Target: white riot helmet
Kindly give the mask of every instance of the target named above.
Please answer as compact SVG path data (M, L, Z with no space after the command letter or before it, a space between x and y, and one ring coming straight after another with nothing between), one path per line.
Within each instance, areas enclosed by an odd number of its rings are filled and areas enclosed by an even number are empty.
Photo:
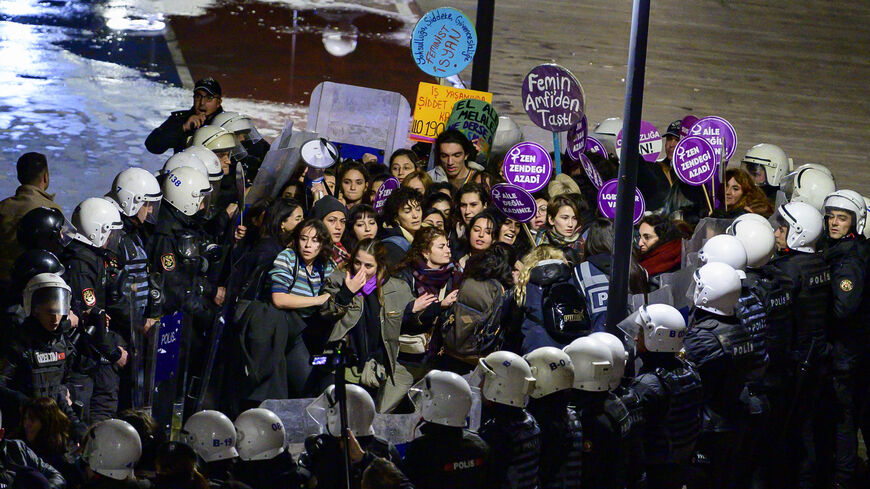
M249 140L254 144L262 138L248 115L235 112L230 112L224 111L214 117L212 121L212 125L217 125L236 135L238 140Z
M775 238L773 229L768 220L755 214L745 214L739 217L750 216L757 216L762 220L752 219L737 219L730 225L726 231L730 235L735 237L742 243L746 256L746 265L753 268L759 268L765 265L771 259L775 246Z
M446 426L459 427L466 427L468 415L472 405L472 393L468 382L462 377L455 373L446 371L432 370L422 379L409 390L409 395L416 408L421 412L423 420L430 423Z
M32 312L45 312L65 316L69 314L71 297L71 289L60 275L52 273L40 273L31 278L24 288L22 296L23 309L26 316L30 316Z
M243 412L239 415L234 423L238 437L236 446L240 460L244 461L267 460L273 459L284 451L285 439L285 429L279 417L273 412L267 409L259 408L254 408Z
M739 222L750 221L765 225L772 231L774 231L773 227L768 219L759 214L751 213L745 213L735 218L732 225Z
M608 118L602 121L598 124L593 132L593 134L605 136L610 136L614 139L619 132L623 129L623 120L618 117L611 117L613 118Z
M473 375L476 379L481 377L483 381L481 389L482 394L485 399L499 404L518 407L526 407L529 395L533 389L535 380L528 364L522 357L511 352L503 351L496 351L479 360L478 365Z
M181 441L192 448L207 463L234 458L239 455L236 449L236 430L232 422L227 416L220 412L212 410L203 410L192 415L185 423L181 432Z
M145 169L135 167L126 169L118 174L113 181L112 188L107 195L117 203L122 213L128 217L135 216L146 203L153 202L146 217L147 221L154 223L156 219L156 215L159 208L159 203L162 199L162 194L159 183L155 177Z
M540 347L522 357L529 363L532 375L535 379L534 389L531 393L531 398L540 398L556 392L571 389L573 385L574 376L572 360L564 351L554 347Z
M514 120L508 116L499 116L499 122L494 137L492 148L492 152L496 154L505 154L515 145L522 141L523 134L521 130Z
M193 137L192 145L201 145L216 153L233 151L236 146L236 141L234 135L222 127L215 125L205 125L196 130Z
M159 173L161 175L167 175L177 168L185 167L192 168L207 178L209 178L209 171L201 159L194 153L190 153L186 150L175 154L166 161Z
M741 290L741 277L733 267L724 263L715 262L706 264L694 272L695 287L693 298L694 305L701 309L721 315L730 316L734 314L734 308L740 296Z
M223 173L220 158L214 152L202 145L192 145L176 155L184 154L196 157L202 164L208 178L210 182L219 182L223 177ZM184 166L191 166L189 165L181 165Z
M773 186L780 186L782 180L791 170L793 166L793 162L780 147L767 143L762 143L754 146L747 151L741 162L744 167L750 175L754 175L760 170L764 170L767 184Z
M607 345L611 352L613 363L610 373L609 390L616 389L621 384L625 369L628 356L623 343L620 339L612 334L604 332L595 332L589 336Z
M870 213L870 198L869 198L862 196L865 204L865 207L868 213ZM870 226L865 225L863 233L866 238L870 239Z
M788 248L804 252L815 252L815 244L821 235L824 227L822 214L814 207L804 202L791 202L780 206L776 213L776 217L780 224L788 226L786 241Z
M365 389L355 384L346 384L346 396L348 420L348 427L354 435L358 437L374 435L372 424L374 420L376 411L374 401ZM316 400L306 408L306 412L323 428L333 437L341 437L341 427L339 406L334 385L330 385Z
M574 380L573 387L578 390L595 392L608 391L611 378L611 371L613 367L613 358L610 347L598 339L588 336L576 339L562 350L571 358L574 369Z
M702 264L717 262L725 263L738 270L742 270L746 268L748 256L742 242L734 236L727 234L722 234L710 237L698 253L698 258Z
M824 201L825 197L836 190L836 186L832 175L813 167L805 167L789 174L782 183L781 188L790 202L804 202L820 210L823 209Z
M637 321L643 332L644 344L646 349L651 352L665 352L674 353L679 352L682 347L686 329L686 323L681 313L671 305L663 304L650 304L640 306Z
M190 167L180 167L169 173L163 184L164 201L187 216L192 216L197 213L203 200L212 191L206 176Z
M825 197L823 206L826 213L834 209L838 209L852 213L853 225L857 234L863 234L865 228L867 212L867 208L863 197L855 191L845 189L835 191Z
M812 168L820 171L826 174L834 180L834 174L829 168L824 165L817 163L806 163L801 165L794 169L795 172L804 169L808 168Z
M115 419L108 419L98 423L91 428L86 438L84 452L82 457L93 472L117 480L124 480L132 477L134 473L134 467L141 457L142 447L139 435L132 425L123 420Z
M116 205L102 198L88 198L80 203L74 210L71 221L76 230L74 239L97 248L105 248L113 251L117 249L122 233L123 226L120 213Z

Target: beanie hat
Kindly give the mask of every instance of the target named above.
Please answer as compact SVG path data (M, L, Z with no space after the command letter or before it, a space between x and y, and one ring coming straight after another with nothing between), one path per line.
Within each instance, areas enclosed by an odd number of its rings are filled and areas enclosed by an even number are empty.
M312 217L322 221L327 215L333 212L340 211L347 217L347 209L337 198L330 196L324 196L316 202L312 209Z

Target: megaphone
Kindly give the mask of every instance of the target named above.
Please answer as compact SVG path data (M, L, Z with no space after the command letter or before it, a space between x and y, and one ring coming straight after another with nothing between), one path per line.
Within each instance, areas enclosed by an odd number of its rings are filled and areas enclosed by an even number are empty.
M300 154L301 158L306 165L312 168L323 170L335 165L339 160L339 152L335 145L322 137L306 141L300 148Z

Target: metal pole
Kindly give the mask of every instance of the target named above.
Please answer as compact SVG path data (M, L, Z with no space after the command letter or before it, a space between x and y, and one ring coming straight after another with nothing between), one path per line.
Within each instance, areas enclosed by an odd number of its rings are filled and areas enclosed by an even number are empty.
M493 28L495 0L478 0L475 27L478 39L478 44L473 61L471 89L481 91L488 91Z
M612 262L612 271L609 289L606 325L609 332L616 334L616 325L627 316L629 267L631 256L634 202L639 158L639 135L643 101L643 90L649 21L650 0L634 0L633 5L631 35L626 84L626 102L624 111L623 142L621 149L618 178L619 182L617 195Z

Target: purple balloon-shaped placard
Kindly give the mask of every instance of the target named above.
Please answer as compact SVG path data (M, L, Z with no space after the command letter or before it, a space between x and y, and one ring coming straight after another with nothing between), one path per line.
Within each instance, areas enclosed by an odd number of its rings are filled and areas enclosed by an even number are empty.
M490 192L491 199L494 205L506 216L511 219L521 222L527 222L533 219L537 212L537 204L534 197L522 188L511 184L501 183L493 186Z
M718 158L712 145L703 137L690 135L680 140L675 149L672 164L675 172L679 179L690 185L697 186L702 185L711 179L716 174Z
M688 136L690 132L691 127L699 120L696 116L690 114L685 116L681 121L681 127L680 132L681 138Z
M553 162L548 152L539 144L527 141L519 143L510 149L504 159L503 166L504 177L507 182L522 188L530 193L536 192L549 183L553 168Z
M386 201L390 194L400 186L399 180L395 177L389 177L381 185L375 195L373 206L377 213L381 213Z
M639 152L643 159L648 162L656 162L661 153L663 148L662 138L656 127L652 124L646 121L641 121L639 140ZM619 155L622 145L622 129L617 133L615 145L615 150Z
M597 200L599 210L606 218L615 219L616 213L616 205L618 185L618 179L611 179L603 184L598 193ZM636 225L643 217L645 210L645 201L641 192L636 187L635 192L633 222Z
M609 155L607 150L602 142L598 139L592 136L587 136L586 141L586 152L599 155L604 159L608 159Z
M571 127L567 133L567 142L566 153L568 157L575 161L580 161L580 155L586 150L586 146L588 133L588 125L586 116L584 114L579 123Z
M585 99L582 87L572 73L563 67L555 64L542 64L532 69L525 77L522 87L522 98L523 106L531 121L541 128L554 132L566 131L579 122L584 112L585 106Z
M600 189L603 184L603 180L598 171L589 158L584 154L580 154L580 162L587 176L596 189Z
M732 125L725 119L717 116L709 116L699 120L691 127L689 131L691 135L700 136L708 140L716 152L717 156L721 156L723 145L725 152L724 161L728 161L735 153L738 141L736 132Z

